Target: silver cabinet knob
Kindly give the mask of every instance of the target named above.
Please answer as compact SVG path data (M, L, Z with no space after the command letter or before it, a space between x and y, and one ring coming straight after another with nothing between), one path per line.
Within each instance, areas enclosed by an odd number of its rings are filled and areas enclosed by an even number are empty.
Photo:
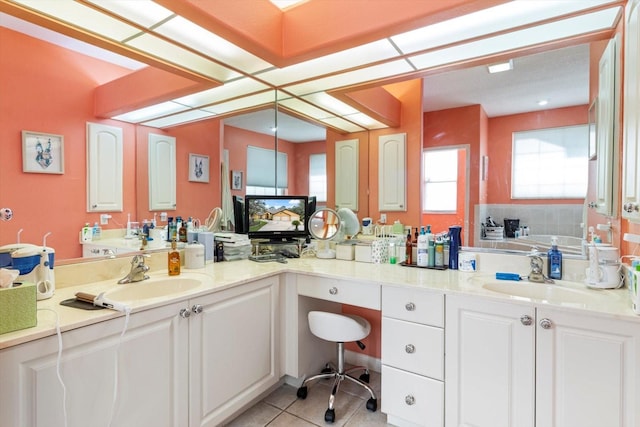
M187 308L182 308L179 313L180 317L185 318L191 317L190 316L192 311Z
M527 326L531 325L533 321L531 316L527 315L522 315L520 318L521 323L526 326Z
M415 346L411 344L407 344L405 347L405 349L406 353L411 354L415 352Z
M639 210L638 205L630 202L624 204L623 208L625 212L630 213L634 211L638 211Z
M338 289L336 287L332 287L329 291L330 294L332 295L336 295L338 293Z
M407 395L405 398L405 403L410 406L415 404L415 399L413 395Z
M202 313L203 309L202 305L198 304L192 306L191 311L194 314L198 314Z
M553 325L551 320L547 318L543 318L542 320L541 318L539 325L544 329L550 329L552 326Z
M405 309L408 311L414 311L416 307L414 303L412 302L410 302L405 305Z

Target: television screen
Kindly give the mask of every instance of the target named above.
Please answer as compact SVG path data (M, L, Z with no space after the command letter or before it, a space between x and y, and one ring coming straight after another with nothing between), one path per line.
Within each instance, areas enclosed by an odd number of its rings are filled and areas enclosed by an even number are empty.
M245 224L250 238L264 238L272 240L289 240L297 237L302 238L307 236L306 225L308 214L307 210L308 196L247 196L245 198Z

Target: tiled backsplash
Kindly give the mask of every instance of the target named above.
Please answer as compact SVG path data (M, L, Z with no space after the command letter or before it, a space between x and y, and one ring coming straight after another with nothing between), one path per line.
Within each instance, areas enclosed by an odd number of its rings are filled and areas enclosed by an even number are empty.
M560 204L556 205L540 204L525 205L521 204L485 204L476 206L475 212L474 223L478 224L486 222L487 216L491 216L493 220L502 225L505 218L520 220L520 226L528 226L531 235L562 235L566 236L583 237L583 230L581 225L584 220L584 204ZM477 238L479 238L481 227L477 226Z

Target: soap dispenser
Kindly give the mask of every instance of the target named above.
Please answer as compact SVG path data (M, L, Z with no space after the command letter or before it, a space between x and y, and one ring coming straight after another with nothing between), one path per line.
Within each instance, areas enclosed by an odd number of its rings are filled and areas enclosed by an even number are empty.
M547 254L548 277L551 279L558 280L562 279L562 254L558 248L558 239L556 236L552 236L552 245Z

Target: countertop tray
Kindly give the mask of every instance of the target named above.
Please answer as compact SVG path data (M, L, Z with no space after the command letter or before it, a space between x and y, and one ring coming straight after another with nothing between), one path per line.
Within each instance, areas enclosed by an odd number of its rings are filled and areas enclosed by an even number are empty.
M414 267L424 269L441 270L447 270L448 268L448 266L444 266L440 267L440 266L429 267L419 266L416 264L408 264L404 261L402 262L400 262L399 265L407 267Z

